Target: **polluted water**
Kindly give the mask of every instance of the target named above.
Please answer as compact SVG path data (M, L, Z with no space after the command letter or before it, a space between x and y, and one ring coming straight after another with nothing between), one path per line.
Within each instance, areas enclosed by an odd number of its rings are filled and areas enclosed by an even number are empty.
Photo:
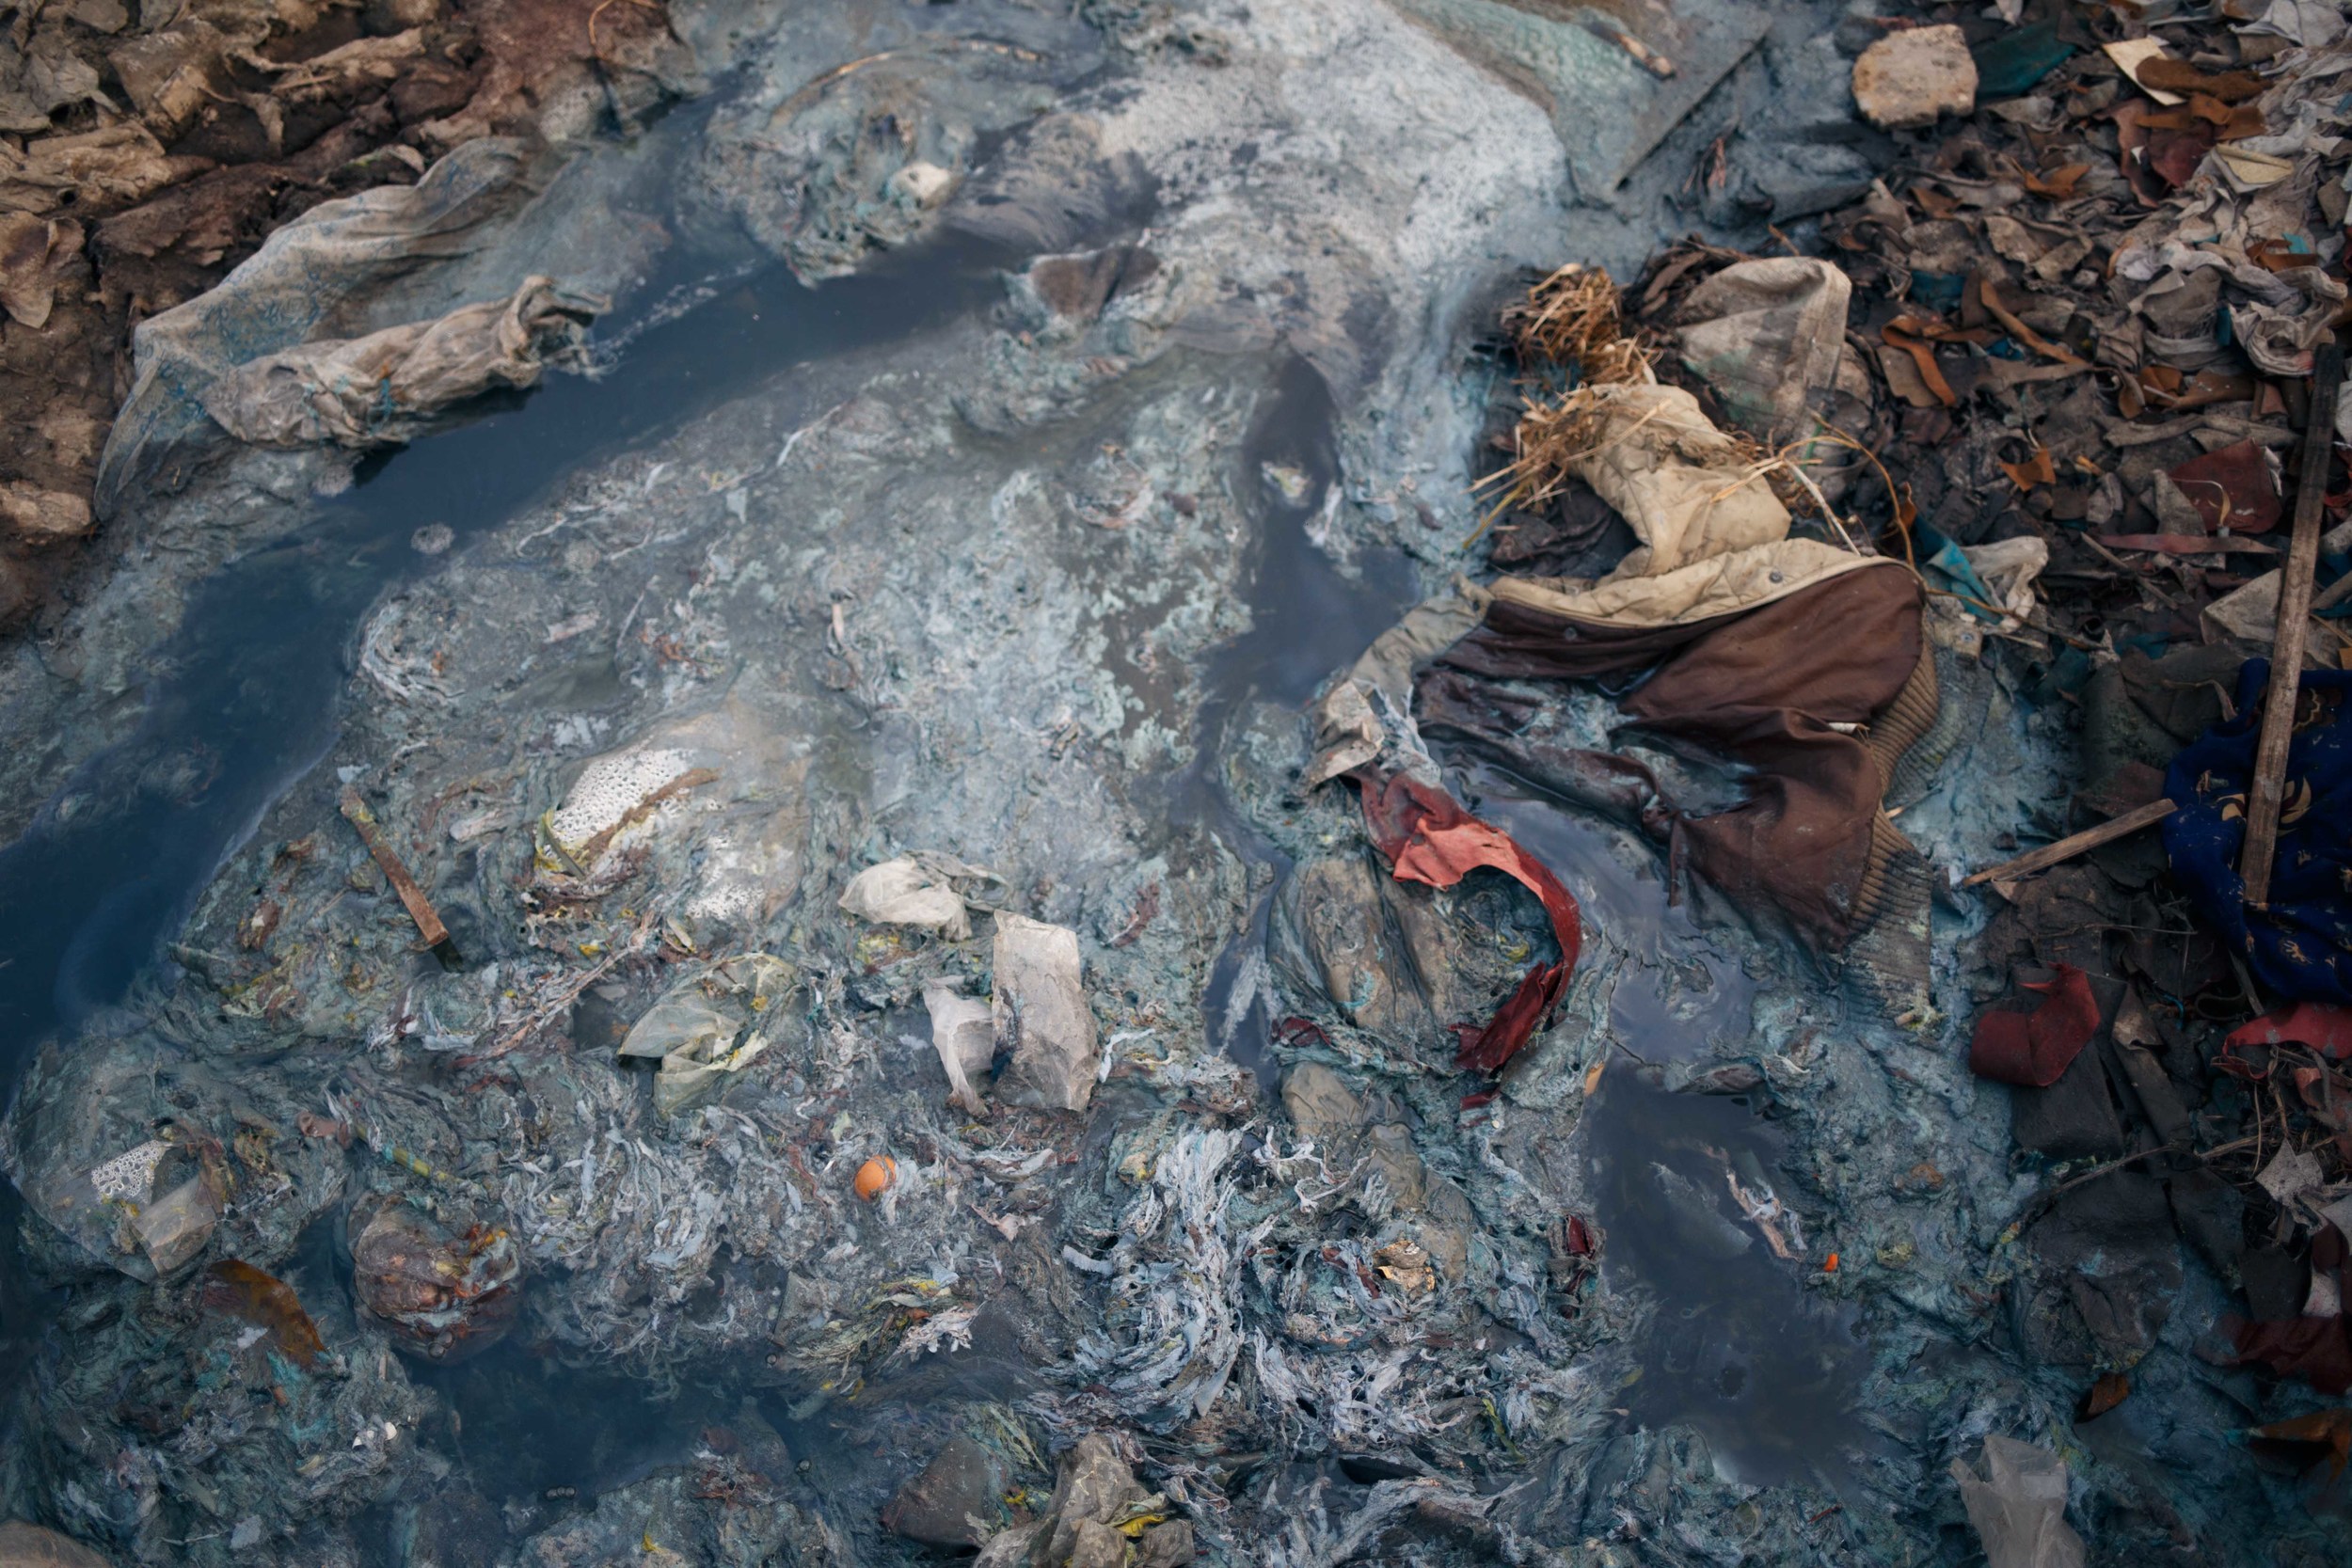
M2168 1242L2188 1181L2083 1110L2031 1153L1967 1053L1971 1026L2010 978L2009 927L1960 881L2073 775L2031 684L1948 643L1863 480L1819 482L1732 413L1809 408L1871 376L1822 222L1915 153L1851 102L1863 50L1932 30L1814 0L1590 11L1464 0L393 3L36 8L0 96L1 398L48 400L8 435L0 659L0 1564L496 1568L658 1563L1179 1568L1187 1565L2069 1562L2166 1548L2221 1564L2325 1562L2297 1479L2239 1435L2247 1411L2330 1430L2200 1339L2239 1287ZM1971 358L1971 393L2060 397L1975 319L1921 350ZM2128 1248L2056 1190L2118 1161ZM2076 1425L2087 1387L2128 1376L2129 1399ZM2328 1162L2294 1201L2335 1199Z

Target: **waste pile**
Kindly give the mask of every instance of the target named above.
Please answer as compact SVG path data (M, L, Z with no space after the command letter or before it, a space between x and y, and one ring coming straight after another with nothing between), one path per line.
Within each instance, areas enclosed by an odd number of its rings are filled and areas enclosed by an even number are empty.
M942 1561L1059 1568L1414 1563L2331 1561L2352 1359L2336 651L2347 542L2332 460L2352 38L2312 0L2209 21L2049 4L1922 18L1805 12L1714 65L1842 91L1889 167L1845 197L1618 269L1563 265L1561 95L1504 92L1490 65L1666 84L1617 154L1692 158L1695 204L1742 185L1676 60L1630 32L1496 7L1303 0L1278 14L1090 3L1067 19L1014 5L762 16L708 118L572 166L576 192L673 185L661 239L855 282L907 314L980 256L986 303L899 335L842 336L591 451L496 515L402 518L418 573L386 579L352 633L333 737L295 759L174 914L166 961L37 1043L0 1132L26 1269L53 1305L8 1391L0 1561L539 1564ZM580 411L645 361L598 352L631 277L541 263L562 215L501 195L532 150L477 135L405 184L292 221L221 286L153 319L109 471L169 530L274 483L314 521L359 460L568 364ZM230 328L312 271L350 309L244 342ZM233 766L192 747L129 769L145 800ZM697 308L741 339L777 296L714 285ZM469 237L443 275L406 249L448 215ZM637 39L667 13L625 0L594 16ZM479 91L539 91L486 46ZM61 796L44 832L115 805ZM2278 728L2264 692L2308 660ZM2248 839L2276 839L2249 901Z

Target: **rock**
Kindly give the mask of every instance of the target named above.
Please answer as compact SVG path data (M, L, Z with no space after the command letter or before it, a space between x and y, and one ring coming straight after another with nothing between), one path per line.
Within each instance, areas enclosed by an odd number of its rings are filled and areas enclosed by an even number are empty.
M1085 1110L1093 1092L1097 1061L1096 1027L1082 988L1082 966L1075 931L1002 912L995 919L993 1014L997 1046L1010 1051L1011 1059L995 1085L1001 1098L1012 1104L1042 1109Z
M1070 1554L1065 1560L1069 1568L1126 1568L1127 1541L1119 1531L1091 1519L1078 1521L1073 1528Z
M920 208L929 209L941 203L954 188L957 179L951 171L930 162L918 160L905 166L891 176L887 183L892 193Z
M1360 1126L1364 1116L1361 1102L1336 1071L1319 1063L1305 1063L1295 1069L1283 1082L1281 1092L1284 1106L1300 1132L1313 1137L1326 1138L1356 1132Z
M1187 1521L1172 1520L1152 1527L1144 1531L1139 1544L1136 1560L1136 1568L1183 1568L1193 1561L1196 1550L1192 1525Z
M1904 29L1890 34L1864 51L1852 69L1852 92L1862 116L1883 130L1909 129L1931 125L1943 113L1964 114L1973 109L1979 76L1962 30L1954 24Z
M977 1546L1001 1517L1001 1497L1005 1482L1003 1465L990 1450L969 1437L958 1436L946 1444L922 1471L908 1481L886 1504L881 1517L885 1528L907 1539L936 1546Z
M107 1559L92 1549L56 1531L24 1522L12 1521L0 1525L0 1568L110 1568Z
M2012 1136L2020 1148L2055 1159L2112 1159L2126 1151L2122 1125L2096 1048L2081 1052L2055 1084L2043 1088L2017 1087L2011 1088Z
M972 1563L972 1568L1029 1568L1036 1544L1052 1528L1051 1519L1006 1529L990 1538Z
M2031 1354L2052 1363L2131 1365L2154 1343L2181 1287L2182 1271L2172 1216L2161 1183L2147 1175L2125 1169L2066 1194L2027 1234L2016 1306L2021 1338ZM2088 1340L2075 1338L2076 1323Z
M22 545L41 546L82 538L92 530L92 514L87 501L78 496L45 488L22 480L0 484L0 518L9 538Z
M1365 1126L1373 1112L1336 1072L1322 1064L1306 1063L1294 1069L1282 1084L1284 1106L1300 1132L1313 1138L1346 1163L1366 1155L1399 1208L1415 1212L1423 1208L1428 1198L1428 1175L1406 1125L1393 1121Z
M1131 1470L1119 1457L1111 1437L1098 1432L1086 1436L1063 1456L1049 1511L1062 1522L1084 1519L1107 1523L1141 1492Z
M1375 1169L1383 1178L1391 1195L1399 1207L1408 1212L1418 1212L1423 1207L1427 1196L1426 1168L1414 1145L1409 1128L1394 1121L1372 1128L1369 1139L1369 1151Z
M1149 249L1123 244L1094 252L1041 258L1032 263L1027 276L1041 301L1058 317L1081 322L1096 320L1109 301L1152 278L1159 272L1159 261Z

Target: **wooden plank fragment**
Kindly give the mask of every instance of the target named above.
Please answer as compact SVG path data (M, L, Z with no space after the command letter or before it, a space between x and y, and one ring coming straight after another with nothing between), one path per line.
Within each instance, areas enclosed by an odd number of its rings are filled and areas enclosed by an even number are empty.
M1975 885L1993 880L2009 880L2037 872L2161 821L2177 808L2169 798L2137 808L2103 823L1967 877L1963 885Z
M448 962L454 952L448 931L437 912L382 832L379 823L355 787L346 784L340 796L340 811L354 827L416 925L427 944Z
M2276 637L2252 779L2248 795L2246 837L2240 867L2245 904L2265 906L2275 856L2283 789L2319 548L2322 513L2333 448L2336 407L2344 368L2343 350L2331 341L2319 350L2312 375L2298 460L2297 486L2289 555L2280 581Z

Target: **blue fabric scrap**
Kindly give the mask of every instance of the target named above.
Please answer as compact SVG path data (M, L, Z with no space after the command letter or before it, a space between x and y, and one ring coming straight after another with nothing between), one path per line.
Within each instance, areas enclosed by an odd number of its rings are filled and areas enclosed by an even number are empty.
M2242 666L2235 693L2236 718L2210 729L2176 755L2167 773L2167 792L2179 808L2163 822L2162 835L2170 868L2204 918L2242 958L2260 986L2276 998L2352 1005L2352 672L2306 672L2301 677L2284 785L2283 808L2267 908L2248 909L2238 870L2245 835L2245 816L2269 671L2269 660L2255 658Z

